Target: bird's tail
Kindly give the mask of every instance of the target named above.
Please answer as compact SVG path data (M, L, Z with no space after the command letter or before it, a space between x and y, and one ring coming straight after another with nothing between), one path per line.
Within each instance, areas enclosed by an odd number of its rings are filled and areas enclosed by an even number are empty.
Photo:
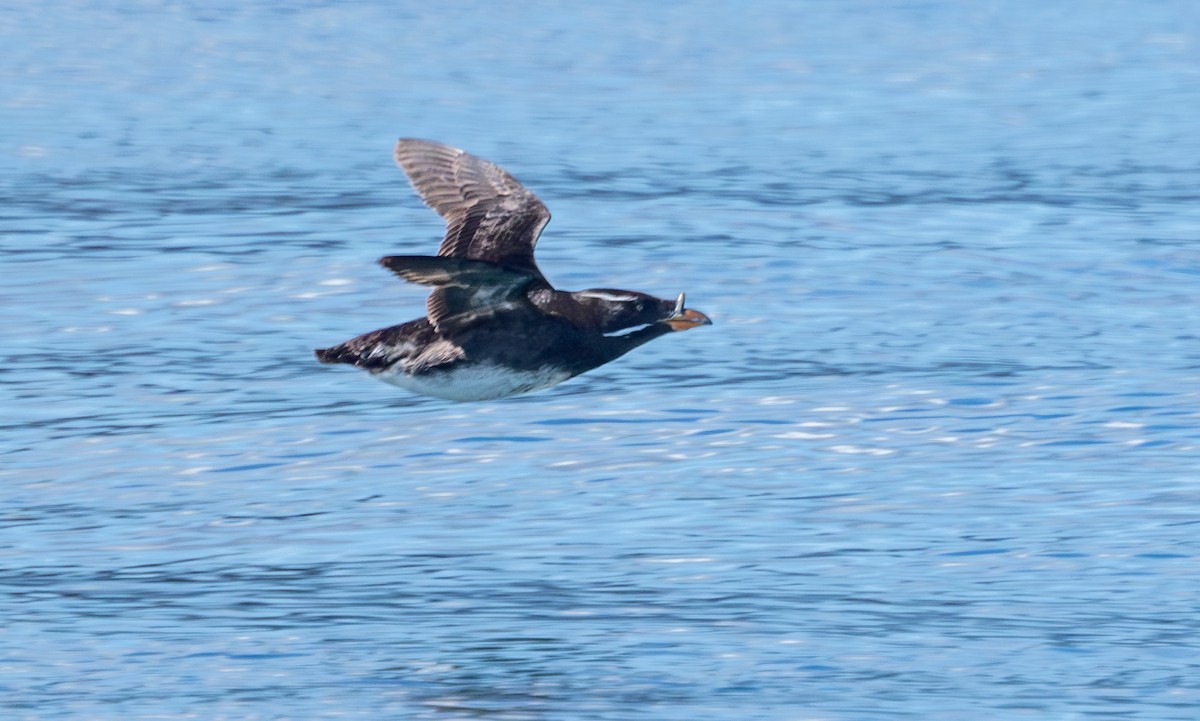
M345 345L341 345L322 349L314 349L314 353L319 362L325 364L333 364L344 363L355 364L358 359L358 353L348 350Z

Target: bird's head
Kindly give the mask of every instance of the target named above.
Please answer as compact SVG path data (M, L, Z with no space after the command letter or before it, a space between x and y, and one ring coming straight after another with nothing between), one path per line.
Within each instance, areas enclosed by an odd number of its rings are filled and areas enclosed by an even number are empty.
M597 320L603 333L612 333L635 327L662 323L668 325L671 331L680 331L703 325L711 325L712 321L705 314L684 307L685 296L682 292L675 300L661 299L641 292L609 289L591 289L572 294L577 302L586 308L589 315Z

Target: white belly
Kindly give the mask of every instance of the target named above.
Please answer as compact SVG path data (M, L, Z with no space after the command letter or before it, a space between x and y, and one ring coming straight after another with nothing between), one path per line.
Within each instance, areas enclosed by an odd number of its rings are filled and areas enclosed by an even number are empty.
M372 374L381 380L416 393L456 401L472 401L497 399L550 387L567 380L571 374L561 370L547 367L531 372L517 371L491 364L479 365L459 365L447 371L415 376L408 375L398 370Z

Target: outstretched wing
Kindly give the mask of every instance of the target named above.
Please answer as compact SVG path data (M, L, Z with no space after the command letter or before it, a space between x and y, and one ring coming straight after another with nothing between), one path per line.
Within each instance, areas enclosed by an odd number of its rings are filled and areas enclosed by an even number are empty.
M531 273L541 280L534 258L534 247L541 232L550 219L550 212L538 198L499 166L471 155L462 150L427 140L401 139L396 144L394 157L423 201L445 219L448 228L437 255L484 261Z
M426 302L428 318L439 332L450 333L487 319L501 312L529 304L525 291L538 276L535 272L523 271L485 261L443 256L388 256L380 259L379 263L405 280L434 288Z

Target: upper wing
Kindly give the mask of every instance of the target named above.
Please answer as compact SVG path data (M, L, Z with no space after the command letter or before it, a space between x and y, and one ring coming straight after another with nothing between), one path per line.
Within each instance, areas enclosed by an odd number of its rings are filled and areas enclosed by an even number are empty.
M452 147L426 140L402 139L396 143L394 157L423 201L445 219L448 228L437 255L486 261L531 273L541 278L533 257L536 240L551 217L549 211L539 199L499 166Z

